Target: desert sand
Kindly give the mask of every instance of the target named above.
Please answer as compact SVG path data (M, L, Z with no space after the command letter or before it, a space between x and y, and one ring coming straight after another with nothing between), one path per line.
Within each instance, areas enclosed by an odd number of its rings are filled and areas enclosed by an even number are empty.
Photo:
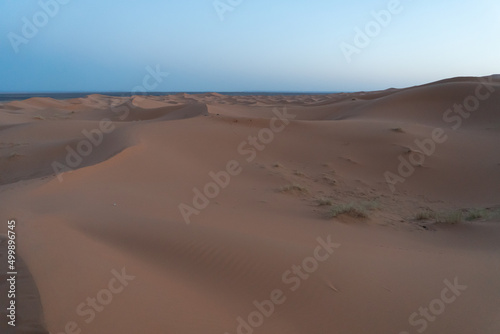
M18 269L16 333L82 333L277 334L442 333L499 334L500 326L500 76L456 78L405 89L324 95L232 96L216 94L116 97L97 95L68 100L37 98L0 104L0 204L1 262L6 263L7 220L15 218ZM0 266L1 333L7 333L5 268Z

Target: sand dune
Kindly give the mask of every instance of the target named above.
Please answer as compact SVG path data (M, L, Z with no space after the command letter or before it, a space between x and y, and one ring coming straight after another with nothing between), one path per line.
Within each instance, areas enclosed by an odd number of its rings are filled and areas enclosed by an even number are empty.
M500 243L500 152L500 77L456 78L407 89L323 95L229 96L214 93L159 96L110 97L101 95L63 101L39 98L0 104L0 204L3 220L16 218L18 251L29 269L24 276L30 291L18 300L26 306L18 310L19 333L68 333L79 328L84 333L191 333L195 334L254 333L471 333L497 334L500 330ZM350 202L365 207L329 218L328 214ZM388 183L387 175L398 178L401 182ZM5 234L7 224L1 224L0 233Z

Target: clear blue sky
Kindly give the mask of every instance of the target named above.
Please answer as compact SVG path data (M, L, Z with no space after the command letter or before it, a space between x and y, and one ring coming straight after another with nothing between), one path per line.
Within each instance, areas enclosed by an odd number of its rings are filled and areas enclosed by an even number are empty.
M402 11L392 16L391 22L372 38L369 45L353 55L349 64L340 47L342 42L354 45L355 27L363 29L373 18L370 13L387 8L389 0L361 0L352 2L343 0L244 0L231 11L225 12L221 20L211 0L79 0L64 0L56 14L48 19L35 35L25 38L22 31L26 21L44 23L43 8L38 0L5 0L0 3L0 92L98 91L129 91L141 83L147 72L145 68L158 66L170 74L154 91L349 91L381 89L414 85L450 77L467 75L480 76L500 72L500 0L401 0ZM18 52L12 46L13 35L24 39L21 45L16 37ZM49 3L57 0L41 0Z

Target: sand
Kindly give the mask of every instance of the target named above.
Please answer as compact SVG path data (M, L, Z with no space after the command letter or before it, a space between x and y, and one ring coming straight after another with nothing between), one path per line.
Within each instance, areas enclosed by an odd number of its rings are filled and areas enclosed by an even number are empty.
M271 96L228 96L217 94L117 97L97 95L63 101L39 98L0 104L0 234L7 235L7 220L15 218L19 273L16 333L179 333L186 334L263 333L317 334L332 333L500 333L500 152L500 76L480 78L456 78L407 89L323 95ZM2 266L6 260L6 241L0 244ZM9 331L2 308L1 333ZM0 300L6 300L5 286L2 282Z

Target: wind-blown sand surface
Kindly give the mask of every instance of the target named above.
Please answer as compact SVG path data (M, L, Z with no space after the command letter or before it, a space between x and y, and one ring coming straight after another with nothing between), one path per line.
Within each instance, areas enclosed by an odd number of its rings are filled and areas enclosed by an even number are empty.
M18 254L28 267L22 277L27 290L18 296L18 333L170 333L189 334L260 333L264 334L387 333L500 333L500 76L483 78L458 78L406 89L348 94L285 96L226 96L217 94L117 97L92 95L87 98L59 101L44 97L0 104L0 233L7 234L7 220L15 217ZM209 186L209 205L198 195L198 208L192 203L196 193L212 181L211 171L224 176L228 163L236 175L219 180L226 188ZM330 205L369 202L365 217L352 212L329 218ZM385 177L398 175L399 159L419 160L392 190ZM441 140L429 156L415 141L429 142L434 131ZM272 298L278 303L258 313L256 304ZM464 104L473 112L448 112L449 108ZM1 308L1 331L7 330L5 308ZM67 160L68 151L79 150L84 154ZM427 212L453 214L437 219ZM85 132L93 134L94 145L86 139ZM55 167L72 169L56 175ZM6 262L4 241L0 260ZM462 214L464 222L451 221ZM329 240L336 245L321 248ZM484 208L474 217L472 211Z

